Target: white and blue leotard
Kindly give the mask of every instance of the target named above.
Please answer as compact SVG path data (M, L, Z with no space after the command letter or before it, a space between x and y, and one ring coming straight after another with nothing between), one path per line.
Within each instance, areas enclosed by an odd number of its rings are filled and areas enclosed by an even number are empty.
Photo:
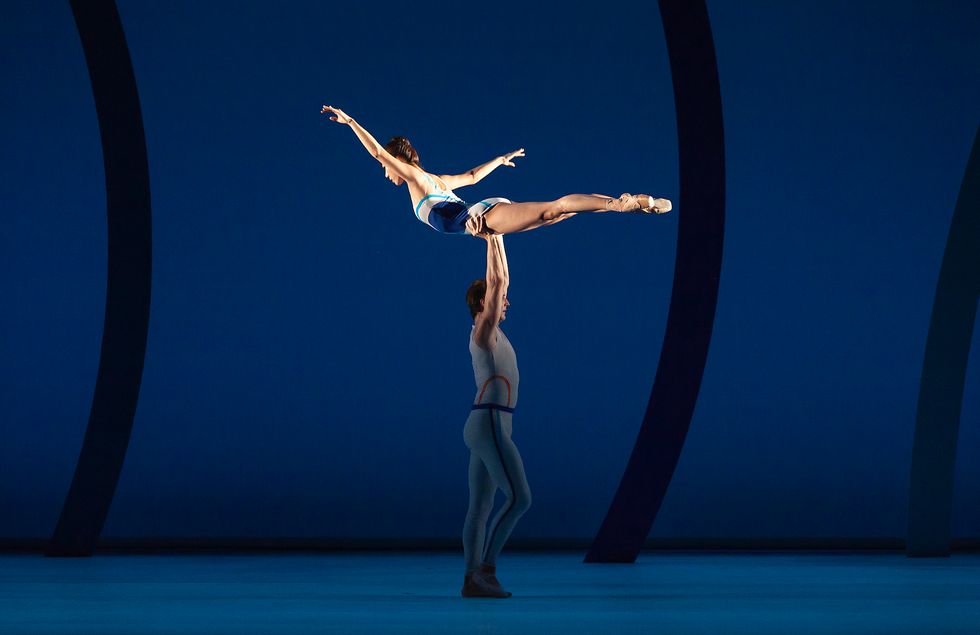
M423 172L432 185L435 192L423 196L416 206L415 211L417 218L439 232L454 234L461 234L466 233L466 222L471 218L478 217L484 214L495 205L499 203L511 203L509 199L498 197L488 198L471 205L467 204L450 190L440 187L431 176Z

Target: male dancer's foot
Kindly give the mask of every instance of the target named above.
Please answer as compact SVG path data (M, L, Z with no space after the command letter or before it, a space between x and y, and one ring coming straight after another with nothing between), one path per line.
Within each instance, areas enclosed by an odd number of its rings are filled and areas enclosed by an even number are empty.
M481 563L479 569L479 570L490 582L501 590L509 597L511 593L503 589L502 585L496 577L495 573L496 571L496 566L485 563Z
M476 571L467 572L464 577L464 583L461 592L462 597L482 597L505 598L510 597L512 594L504 589L495 576L495 566L482 563Z

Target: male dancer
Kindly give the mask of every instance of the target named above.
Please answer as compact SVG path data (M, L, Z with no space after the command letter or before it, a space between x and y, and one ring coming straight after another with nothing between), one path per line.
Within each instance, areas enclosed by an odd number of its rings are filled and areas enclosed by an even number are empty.
M488 241L486 280L477 280L470 285L466 298L474 321L469 343L477 389L475 402L464 427L463 438L471 452L469 466L469 504L463 530L463 540L466 569L461 594L465 597L509 597L512 593L505 591L495 575L496 559L518 520L530 506L531 497L521 457L511 437L513 412L517 401L519 377L514 349L498 325L504 320L509 303L506 296L509 276L502 234L479 234ZM497 487L505 493L506 500L487 529L485 525L493 504Z

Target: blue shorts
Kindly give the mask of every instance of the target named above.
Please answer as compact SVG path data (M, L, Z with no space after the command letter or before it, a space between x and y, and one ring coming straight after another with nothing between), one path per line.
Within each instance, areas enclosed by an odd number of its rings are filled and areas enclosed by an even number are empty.
M482 216L499 203L512 203L509 199L498 197L491 197L471 205L459 200L444 200L432 205L427 217L427 224L434 229L442 233L457 234L466 234L466 223L472 218Z
M455 201L442 201L432 206L428 218L428 224L442 233L457 234L465 233L465 225L470 216L469 208L466 204Z

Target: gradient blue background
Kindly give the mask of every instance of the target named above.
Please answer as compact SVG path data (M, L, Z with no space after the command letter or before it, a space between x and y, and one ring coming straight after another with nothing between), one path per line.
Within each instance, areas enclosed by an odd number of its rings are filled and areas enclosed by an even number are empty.
M131 445L104 534L108 537L283 537L446 538L458 535L466 505L466 451L460 433L474 389L467 344L466 285L484 271L483 241L437 234L415 220L405 189L392 186L348 130L318 115L322 102L343 107L379 138L407 134L432 172L459 172L521 146L528 156L460 194L536 201L571 192L649 191L676 201L671 215L584 217L507 240L513 280L506 331L518 351L522 380L515 435L536 501L515 532L516 537L589 538L599 526L624 468L652 385L665 324L679 214L676 132L669 67L656 3L610 2L591 7L514 3L148 3L118 0L142 101L150 164L154 238L152 311L145 374ZM913 422L928 321L948 227L980 112L980 5L972 2L708 2L720 72L727 146L728 206L724 261L716 324L700 398L684 452L652 535L671 537L898 537L904 535ZM105 295L105 195L98 127L85 61L67 2L16 0L0 8L2 265L0 327L0 537L47 537L58 518L87 422L98 361ZM980 535L980 338L975 337L964 401L954 503L954 536Z

